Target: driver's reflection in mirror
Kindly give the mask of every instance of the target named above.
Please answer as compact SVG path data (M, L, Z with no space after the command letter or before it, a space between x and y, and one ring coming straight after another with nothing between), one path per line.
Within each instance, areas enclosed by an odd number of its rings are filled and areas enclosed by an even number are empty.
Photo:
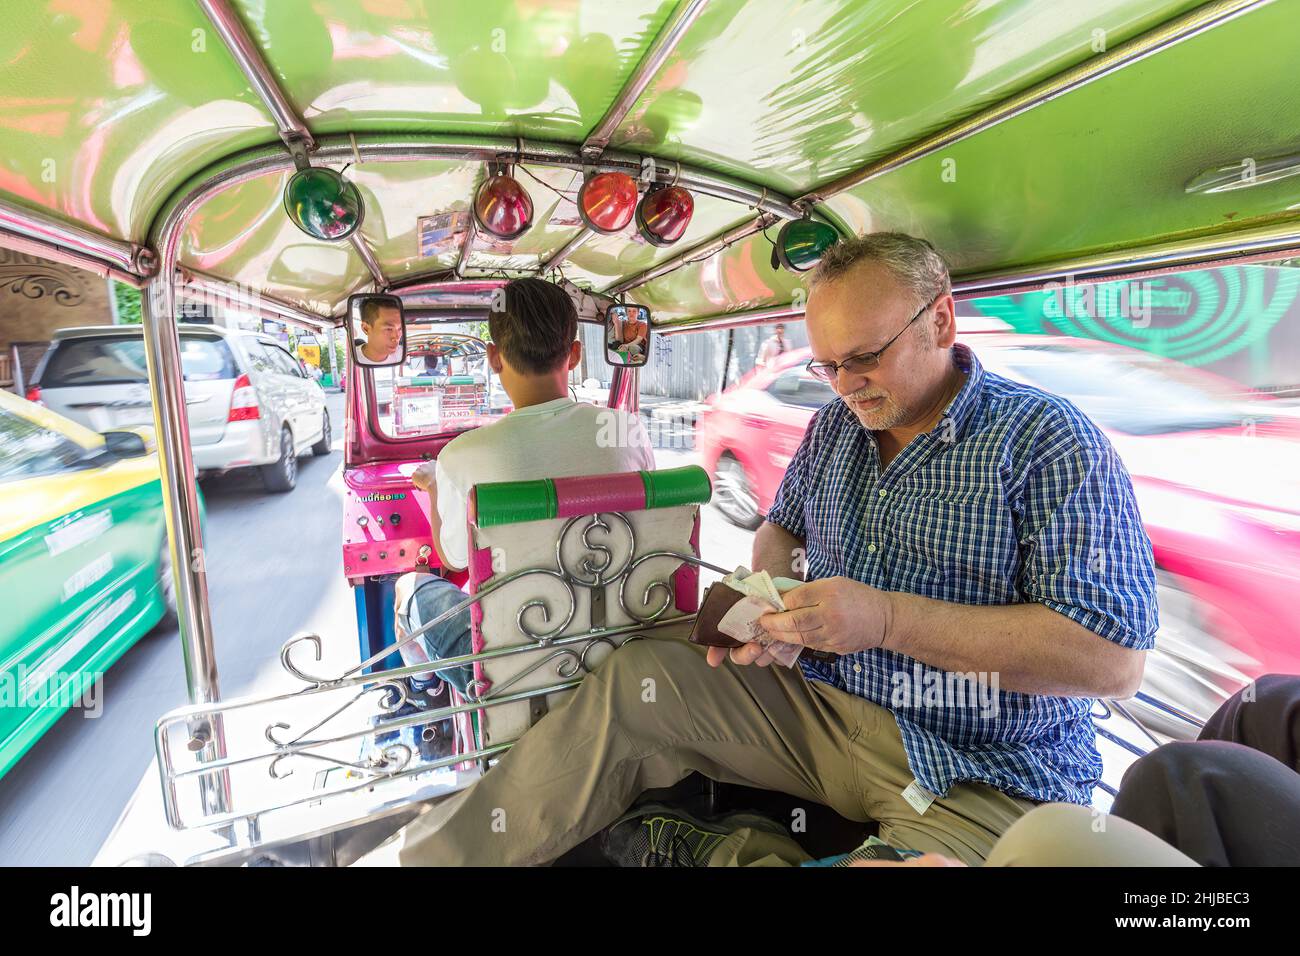
M360 310L361 327L363 338L361 353L366 360L379 364L388 362L391 356L399 350L402 342L402 318L399 308L380 300L369 300L362 304Z
M648 324L630 317L624 318L615 317L611 319L606 343L609 350L616 354L626 362L637 362L644 356L648 331Z

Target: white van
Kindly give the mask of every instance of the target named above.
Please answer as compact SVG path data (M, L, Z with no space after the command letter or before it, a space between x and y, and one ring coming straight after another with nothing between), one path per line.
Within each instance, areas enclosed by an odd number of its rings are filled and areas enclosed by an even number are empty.
M296 483L298 457L309 449L319 456L330 453L332 433L323 390L280 343L268 335L207 325L179 324L179 330L191 442L196 470L201 474L257 466L268 491L289 492ZM35 373L27 397L97 431L153 422L142 327L129 325L73 328L58 331Z

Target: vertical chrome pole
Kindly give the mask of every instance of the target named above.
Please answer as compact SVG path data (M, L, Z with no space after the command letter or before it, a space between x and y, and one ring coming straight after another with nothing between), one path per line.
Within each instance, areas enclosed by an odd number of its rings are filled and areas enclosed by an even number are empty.
M143 327L157 441L162 493L189 699L192 704L214 703L221 699L209 609L206 569L196 477L191 451L175 305L174 270L163 271L150 282L142 299ZM201 751L205 760L226 757L224 730L219 719L198 721L191 728L190 750ZM200 778L205 813L229 812L229 772L225 770Z
M640 415L639 391L640 387L639 378L640 368L629 368L624 370L627 376L626 383L626 394L624 406L625 410L635 415Z
M326 330L326 348L328 352L328 357L332 383L337 384L340 379L340 370L338 366L336 349L335 348L335 340L336 326L330 325Z
M622 366L615 366L612 378L608 403L608 407L621 409L639 415L639 368Z

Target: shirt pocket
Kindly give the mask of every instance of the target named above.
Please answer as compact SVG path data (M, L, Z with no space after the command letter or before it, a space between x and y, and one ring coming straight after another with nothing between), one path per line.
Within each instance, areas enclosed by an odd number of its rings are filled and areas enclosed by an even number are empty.
M1014 586L1019 557L1010 508L1004 500L990 496L947 498L939 496L919 496L903 499L889 519L894 547L891 579L899 588L958 603L977 604L1002 604L1019 602Z

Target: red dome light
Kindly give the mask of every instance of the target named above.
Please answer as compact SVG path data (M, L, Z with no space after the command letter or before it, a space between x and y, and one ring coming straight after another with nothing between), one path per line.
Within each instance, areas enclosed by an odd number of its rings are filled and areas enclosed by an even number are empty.
M595 232L607 235L618 233L627 226L635 214L638 196L637 182L629 175L619 172L604 172L586 179L579 192L577 204L584 224Z
M504 240L515 240L529 228L533 214L533 207L530 196L521 184L510 175L502 174L493 176L483 183L476 195L473 208L477 225L491 235Z
M680 239L690 222L693 212L693 198L687 190L678 186L668 186L653 189L645 194L636 212L638 230L645 240L656 246L668 246Z

